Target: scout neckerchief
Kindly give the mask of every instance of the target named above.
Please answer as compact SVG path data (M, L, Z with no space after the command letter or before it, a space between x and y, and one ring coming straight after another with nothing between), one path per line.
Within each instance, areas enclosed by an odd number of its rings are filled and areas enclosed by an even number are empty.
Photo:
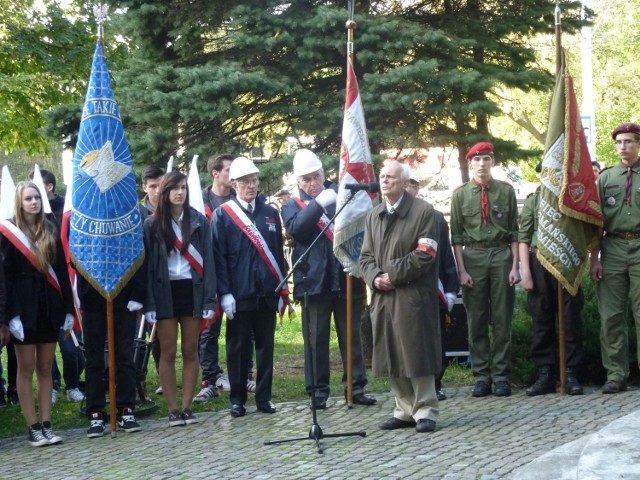
M328 239L332 242L334 241L334 225L329 223L331 222L324 212L317 223L318 228L322 230L326 227L327 224L331 224L329 226L324 232ZM307 204L299 198L292 196L291 198L303 209L307 207Z
M203 259L201 255L190 242L189 245L185 253L181 253L183 248L182 237L182 233L178 224L172 218L172 225L175 235L174 246L178 251L187 261L190 265L200 276L204 277L204 272Z
M282 282L284 277L278 264L268 246L265 240L256 226L249 218L235 201L230 200L221 206L240 230L243 232L252 243L267 266L278 282ZM278 305L281 319L290 303L288 287L285 285L280 292L280 297Z
M474 184L481 188L481 202L482 220L486 226L489 215L489 204L487 195L486 191L489 185L489 182L483 184L473 179Z
M27 237L18 227L8 220L4 220L0 222L0 231L22 254L37 270L45 276L47 280L56 290L61 297L63 296L57 276L52 267L49 265L46 271L39 265L35 256L31 250L29 241Z

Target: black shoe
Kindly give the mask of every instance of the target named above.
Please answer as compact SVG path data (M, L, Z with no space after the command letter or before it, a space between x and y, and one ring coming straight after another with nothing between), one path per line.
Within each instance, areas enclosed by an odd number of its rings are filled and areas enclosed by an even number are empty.
M614 394L622 392L627 390L627 386L626 382L621 382L608 380L605 384L602 389L602 394Z
M375 397L369 396L364 393L353 394L352 400L354 404L369 406L374 405L377 401Z
M525 390L525 394L528 396L537 396L556 392L556 380L549 366L539 367L538 376L534 384Z
M6 400L4 391L0 391L0 407L4 407L7 406L7 402Z
M410 428L416 426L416 422L413 420L408 421L399 419L395 417L391 417L391 418L379 424L379 428L383 430L393 430L405 428Z
M244 406L239 404L232 404L230 411L231 416L235 418L245 416L246 412L246 410Z
M443 390L441 389L437 389L436 392L436 394L438 401L442 401L447 399L447 397Z
M572 368L566 368L566 383L567 393L570 395L583 395L584 391L577 378L575 370Z
M480 380L481 381L477 381L472 391L472 396L475 397L485 397L491 394L491 388L488 382Z
M511 388L509 383L510 382L502 380L504 381L497 381L495 384L494 394L495 396L504 397L509 397L511 394Z
M256 407L257 405L257 410L263 413L266 413L271 414L276 413L276 408L274 404L270 401L266 401L268 402L257 402Z
M419 419L416 424L416 431L420 433L432 432L434 431L436 426L436 422L432 420L428 419Z
M315 409L318 410L325 410L327 407L327 399L325 398L316 398L315 401ZM313 408L313 404L310 404L310 408Z
M102 437L105 429L103 415L97 412L90 414L89 418L90 422L90 426L86 433L87 438L95 438Z

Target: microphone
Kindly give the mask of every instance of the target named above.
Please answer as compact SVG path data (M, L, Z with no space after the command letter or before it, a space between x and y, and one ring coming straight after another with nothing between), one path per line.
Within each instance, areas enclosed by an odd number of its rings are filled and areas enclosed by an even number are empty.
M368 191L372 193L378 193L380 190L380 186L378 182L372 182L368 183L359 184L361 183L351 184L344 184L343 186L344 188L353 192L362 191Z

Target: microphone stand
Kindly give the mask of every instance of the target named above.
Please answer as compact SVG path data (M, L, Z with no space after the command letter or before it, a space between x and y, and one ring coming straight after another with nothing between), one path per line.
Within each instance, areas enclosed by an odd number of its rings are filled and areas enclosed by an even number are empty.
M310 322L308 319L306 327L306 333L308 346L305 360L308 364L310 369L312 425L307 436L273 440L264 440L263 445L270 445L284 443L288 443L303 440L311 440L315 441L317 453L324 453L320 443L321 438L356 436L366 437L366 431L325 434L318 423L317 417L316 400L315 391L317 387L315 383L315 366L312 351L312 342ZM309 269L309 265L306 259L311 250L324 235L326 231L335 221L337 217L346 206L354 197L356 192L351 190L350 195L344 203L338 210L292 267L287 275L276 288L276 293L280 291L297 267L303 275L302 285L306 287L307 275ZM308 295L305 287L302 309L305 314L308 308Z

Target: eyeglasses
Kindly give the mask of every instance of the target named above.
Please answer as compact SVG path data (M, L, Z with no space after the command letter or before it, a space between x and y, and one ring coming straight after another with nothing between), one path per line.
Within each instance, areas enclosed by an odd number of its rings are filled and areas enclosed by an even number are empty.
M257 186L260 184L260 180L257 178L253 178L255 179L247 180L237 180L237 183L243 186Z
M636 143L638 142L635 140L627 139L623 139L625 140L616 140L615 143L616 147L626 146L624 147L626 147Z

